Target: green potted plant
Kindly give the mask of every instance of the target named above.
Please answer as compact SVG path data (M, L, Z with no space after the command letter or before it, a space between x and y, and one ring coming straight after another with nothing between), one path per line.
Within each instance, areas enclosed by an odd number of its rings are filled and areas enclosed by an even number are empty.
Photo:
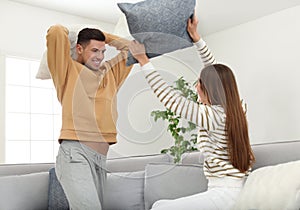
M197 138L196 126L195 124L184 119L177 115L169 109L164 110L155 110L151 112L151 116L154 117L154 121L160 120L164 120L168 122L168 126L167 130L172 136L174 140L174 144L169 148L163 149L160 153L168 153L174 157L174 163L179 163L181 160L181 155L186 152L194 151L199 150L196 148ZM194 92L191 84L186 81L182 76L174 82L175 84L174 89L179 91L183 96L197 103L198 95L195 91Z

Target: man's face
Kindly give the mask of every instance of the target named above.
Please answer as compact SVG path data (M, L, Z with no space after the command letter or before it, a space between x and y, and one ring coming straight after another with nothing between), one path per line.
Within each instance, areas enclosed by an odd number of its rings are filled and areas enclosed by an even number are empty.
M104 57L104 53L106 50L104 41L91 40L89 44L85 46L80 45L80 44L77 45L77 49L78 57L77 61L83 64L89 68L90 69L95 71L99 70L101 62L103 61Z

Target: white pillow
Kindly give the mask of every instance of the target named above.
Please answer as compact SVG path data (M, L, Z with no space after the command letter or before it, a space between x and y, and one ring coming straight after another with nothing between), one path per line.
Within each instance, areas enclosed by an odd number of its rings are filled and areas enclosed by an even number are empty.
M40 79L44 80L47 79L51 79L51 75L49 71L47 59L47 50L45 50L41 59L38 71L36 75L36 79Z
M68 37L70 41L70 52L71 56L75 61L77 58L76 50L77 36L80 30L87 27L93 28L97 28L101 30L99 26L95 25L73 25L68 27L69 33ZM37 73L36 76L37 79L41 79L43 80L47 79L51 79L51 75L49 71L47 59L47 50L45 50L41 59L39 68Z
M300 210L300 161L292 161L287 163L264 167L258 169L254 171L250 174L240 195L234 209L239 210L247 210L252 209L263 210L267 209L274 210Z

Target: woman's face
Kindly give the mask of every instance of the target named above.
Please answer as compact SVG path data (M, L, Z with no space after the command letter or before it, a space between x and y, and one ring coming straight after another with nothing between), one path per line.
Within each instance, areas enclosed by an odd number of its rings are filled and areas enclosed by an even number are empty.
M198 94L198 102L206 104L208 102L207 97L201 87L201 85L199 81L199 79L195 86L196 90Z

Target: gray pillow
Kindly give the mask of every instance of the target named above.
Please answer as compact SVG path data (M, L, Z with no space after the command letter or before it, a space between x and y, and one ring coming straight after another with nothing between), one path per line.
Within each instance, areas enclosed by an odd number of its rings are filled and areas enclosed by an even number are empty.
M104 208L102 209L109 210L139 210L144 209L144 171L139 171L135 172L126 172L112 173L108 173L105 191L104 194Z
M62 187L56 176L55 169L56 168L53 168L49 170L49 182L48 201L48 210L67 210L69 209L69 205L66 197Z
M145 45L146 51L149 58L155 57L166 53L193 46L192 41L186 29L187 27L187 20L190 18L194 11L195 5L195 0L147 0L137 3L117 3L120 10L125 14L130 32L134 39ZM137 62L129 52L127 62L128 66Z
M207 180L205 176L203 171L203 167L199 165L185 165L177 164L179 165L171 164L161 164L151 163L146 166L145 173L145 187L144 191L145 207L146 210L149 210L155 201L162 199L174 199L199 193L207 190Z

